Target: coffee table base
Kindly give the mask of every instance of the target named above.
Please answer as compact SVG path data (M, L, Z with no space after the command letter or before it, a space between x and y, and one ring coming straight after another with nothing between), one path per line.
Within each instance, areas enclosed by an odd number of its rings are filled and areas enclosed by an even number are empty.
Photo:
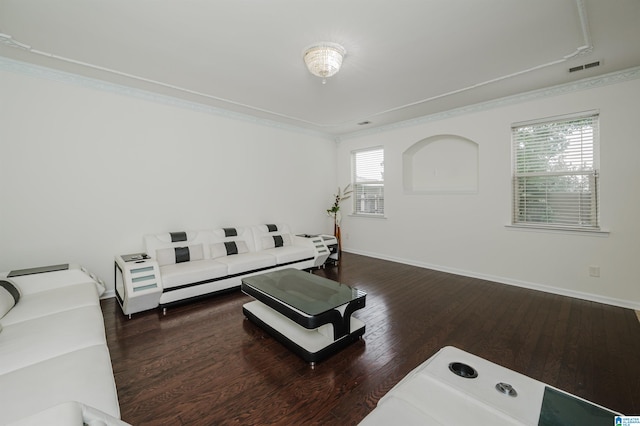
M332 326L324 326L317 329L307 329L303 327L259 301L253 301L243 305L243 313L250 320L265 330L286 347L313 365L318 362L339 351L350 344L358 340L365 333L365 324L352 316L350 320L350 333L335 341L330 337L333 333Z

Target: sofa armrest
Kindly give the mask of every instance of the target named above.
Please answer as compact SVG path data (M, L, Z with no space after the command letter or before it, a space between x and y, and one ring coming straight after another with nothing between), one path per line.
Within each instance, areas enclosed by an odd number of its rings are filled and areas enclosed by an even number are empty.
M127 423L108 414L102 411L90 406L78 403L76 404L81 405L82 409L82 415L84 423L89 426L132 426Z
M74 264L66 264L64 265L55 265L53 270L47 271L48 267L36 268L32 268L28 270L13 271L2 275L11 279L20 288L22 295L37 293L77 284L91 284L95 285L99 296L103 294L106 286L103 281L80 265Z

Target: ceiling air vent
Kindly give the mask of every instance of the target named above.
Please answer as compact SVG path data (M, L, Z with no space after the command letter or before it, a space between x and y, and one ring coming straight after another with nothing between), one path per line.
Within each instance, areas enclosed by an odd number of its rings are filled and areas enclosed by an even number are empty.
M570 68L569 71L571 73L592 68L599 66L601 62L600 61L596 61L594 62Z

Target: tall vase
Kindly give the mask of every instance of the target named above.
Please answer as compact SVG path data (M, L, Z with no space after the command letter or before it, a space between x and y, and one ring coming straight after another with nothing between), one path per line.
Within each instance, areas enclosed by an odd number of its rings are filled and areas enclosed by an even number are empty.
M341 242L341 233L340 226L337 221L334 221L334 236L336 237L338 246L338 258L342 257L341 256L341 249L342 251Z

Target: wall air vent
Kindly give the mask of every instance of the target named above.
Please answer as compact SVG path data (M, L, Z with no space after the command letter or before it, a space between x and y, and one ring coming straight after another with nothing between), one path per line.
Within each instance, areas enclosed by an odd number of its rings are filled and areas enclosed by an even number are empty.
M590 63L573 67L569 69L569 72L572 73L578 71L584 70L600 66L601 62L602 61L596 61L591 63Z

